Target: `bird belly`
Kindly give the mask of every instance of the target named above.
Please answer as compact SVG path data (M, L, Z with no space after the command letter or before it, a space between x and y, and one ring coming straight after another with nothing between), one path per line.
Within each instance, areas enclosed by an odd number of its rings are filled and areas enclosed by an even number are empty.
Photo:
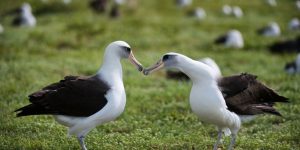
M84 135L92 129L101 124L107 123L107 122L115 120L124 110L125 109L126 99L125 91L123 90L120 91L116 90L111 90L111 91L107 93L106 97L108 101L108 103L101 110L94 114L81 120L77 123L72 126L69 131L69 134L79 136Z

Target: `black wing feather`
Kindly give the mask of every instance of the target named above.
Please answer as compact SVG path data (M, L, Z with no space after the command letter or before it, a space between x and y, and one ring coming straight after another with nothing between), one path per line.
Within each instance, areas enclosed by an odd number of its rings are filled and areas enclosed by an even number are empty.
M244 73L244 74L226 77L219 79L218 84L221 91L222 92L229 110L234 112L240 115L253 115L257 114L268 113L276 115L280 115L281 114L274 109L273 106L275 102L288 102L288 99L284 97L279 95L274 91L256 80L257 77L254 75Z
M63 80L45 87L41 90L29 95L29 101L32 103L15 111L19 112L16 116L38 115L45 114L58 115L81 116L89 116L95 113L100 110L106 105L107 101L105 95L109 89L109 87L104 81L100 80L97 76L89 77L66 76Z

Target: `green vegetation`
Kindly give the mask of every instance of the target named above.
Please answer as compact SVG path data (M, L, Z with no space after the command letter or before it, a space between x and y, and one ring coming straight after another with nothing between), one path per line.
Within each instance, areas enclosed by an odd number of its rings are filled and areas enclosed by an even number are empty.
M181 53L196 59L204 57L211 57L218 63L224 76L246 72L258 75L260 80L291 100L291 104L282 104L275 106L284 117L263 115L250 122L244 124L238 135L236 149L299 149L300 145L300 76L287 75L283 70L285 63L295 59L295 54L276 55L268 52L267 45L276 41L296 37L299 33L286 30L288 21L294 17L300 17L293 0L278 1L278 7L272 7L265 5L265 1L259 0L246 1L236 0L211 1L211 0L194 1L195 5L203 7L207 13L207 17L202 23L185 15L185 10L176 7L172 0L166 1L143 0L138 2L138 6L134 9L121 6L122 16L117 19L112 19L102 14L96 14L89 9L86 1L75 0L69 5L63 5L60 0L44 4L36 0L30 0L37 17L37 26L33 28L17 28L9 26L13 16L6 16L1 18L1 22L5 29L5 33L0 35L0 149L79 149L79 145L75 137L67 138L67 129L63 126L57 124L51 116L36 116L15 118L14 110L29 103L26 96L44 86L57 81L67 75L91 75L96 72L102 61L103 50L111 42L117 40L127 41L131 46L137 59L146 66L152 65L166 52L173 51ZM188 100L191 83L166 80L162 71L147 77L136 71L128 61L123 61L124 81L127 94L127 102L125 111L116 121L99 126L87 135L86 144L89 149L211 149L217 137L217 130L213 125L200 122L198 118L191 112ZM214 45L213 40L219 35L233 28L240 30L244 36L246 47L238 50ZM256 35L255 30L271 21L277 21L283 30L282 36L274 38L267 38ZM244 11L244 18L238 19L222 15L221 9L224 3L240 6ZM22 1L0 1L0 14L19 5ZM225 150L230 142L228 136L224 141L222 146Z

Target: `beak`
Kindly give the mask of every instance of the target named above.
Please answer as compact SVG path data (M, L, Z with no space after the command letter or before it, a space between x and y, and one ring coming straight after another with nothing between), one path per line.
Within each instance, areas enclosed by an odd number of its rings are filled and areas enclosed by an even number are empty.
M148 68L143 70L143 74L146 75L150 74L151 73L159 70L164 67L164 63L161 58L156 64Z
M132 52L133 51L131 51L128 58L133 65L135 65L139 72L140 70L140 72L143 71L143 67L140 62L138 62L136 58L134 56Z

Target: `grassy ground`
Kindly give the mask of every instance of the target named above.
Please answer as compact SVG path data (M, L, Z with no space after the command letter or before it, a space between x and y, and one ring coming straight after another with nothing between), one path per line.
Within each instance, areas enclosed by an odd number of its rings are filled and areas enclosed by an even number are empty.
M139 1L139 6L135 9L123 7L121 19L111 19L105 15L98 15L89 10L86 1L75 0L70 6L63 6L59 1L42 4L38 1L32 0L33 8L37 15L37 28L10 28L11 16L3 17L1 21L5 28L5 33L0 36L0 149L78 149L79 145L75 138L67 138L67 129L55 122L51 116L38 116L15 118L14 110L29 103L26 96L50 83L58 81L66 75L90 75L95 73L102 61L103 50L110 42L121 39L128 42L133 49L136 56L145 66L149 66L158 60L162 54L171 51L179 52L196 59L209 56L216 60L225 76L245 72L256 74L262 81L290 99L291 104L282 104L275 106L285 117L276 117L268 115L259 116L253 121L244 124L238 135L236 149L299 149L300 145L300 93L300 76L291 76L284 73L283 68L285 63L294 59L295 54L276 55L268 52L266 46L275 41L292 38L300 34L287 30L287 23L291 18L300 16L292 0L278 1L279 6L274 8L267 6L263 0L241 1L227 0L219 1L204 0L195 4L206 9L208 15L205 21L201 22L185 16L184 10L176 8L172 1L153 1L147 0ZM211 149L217 135L216 128L212 125L201 122L190 110L188 99L191 83L165 80L163 72L156 73L149 77L145 77L126 61L124 61L124 82L127 94L126 110L116 121L100 126L90 132L87 137L86 141L88 149ZM245 39L245 48L238 50L225 48L211 44L214 38L232 28L236 28L242 32ZM255 34L256 29L268 23L270 21L277 21L283 30L282 36L274 38L261 37ZM242 6L245 16L240 19L223 16L220 11L224 3ZM22 1L0 1L0 14L22 3ZM221 149L226 149L230 140L226 137Z

